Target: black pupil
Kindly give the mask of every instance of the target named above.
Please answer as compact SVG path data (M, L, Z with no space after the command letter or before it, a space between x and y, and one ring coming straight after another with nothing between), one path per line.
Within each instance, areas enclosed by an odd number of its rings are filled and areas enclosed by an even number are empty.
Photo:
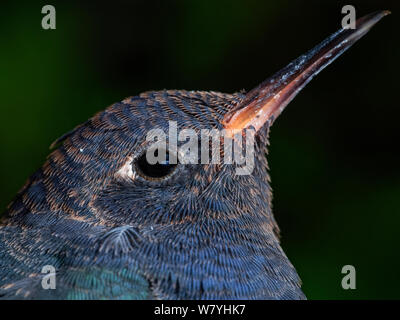
M148 163L146 157L146 153L144 153L144 154L140 156L136 162L137 169L138 168L141 172L141 173L148 177L153 178L160 178L164 177L168 175L175 169L176 165L177 164L170 164L169 161L169 157L167 152L166 156L166 160L161 163L151 164Z

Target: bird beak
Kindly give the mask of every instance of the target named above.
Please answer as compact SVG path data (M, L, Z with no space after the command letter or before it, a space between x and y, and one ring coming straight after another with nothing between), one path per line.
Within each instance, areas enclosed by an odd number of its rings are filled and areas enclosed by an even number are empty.
M312 78L354 44L359 39L363 36L382 18L390 13L390 11L378 11L365 16L357 20L355 29L343 28L338 31L323 41L307 53L294 60L287 66L266 80L247 94L242 102L241 102L224 116L222 123L227 132L228 136L232 137L237 133L244 129L252 127L257 131L267 123L269 127L280 114L291 100L299 93Z

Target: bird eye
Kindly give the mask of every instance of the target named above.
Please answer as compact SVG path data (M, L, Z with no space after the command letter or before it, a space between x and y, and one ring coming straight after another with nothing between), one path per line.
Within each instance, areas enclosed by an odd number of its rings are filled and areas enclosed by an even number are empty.
M150 164L147 160L146 155L146 151L135 161L134 165L137 173L144 178L148 180L160 180L169 176L176 170L178 164L170 164L169 159L169 155L167 151L165 161L153 164ZM156 149L155 156L157 156L157 151Z

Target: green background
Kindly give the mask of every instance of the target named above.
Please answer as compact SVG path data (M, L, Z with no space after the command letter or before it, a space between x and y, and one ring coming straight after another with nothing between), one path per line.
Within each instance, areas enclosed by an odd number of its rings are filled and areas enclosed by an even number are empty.
M43 163L52 142L64 133L114 102L146 90L173 89L198 89L231 92L250 89L340 27L342 5L354 4L359 16L381 9L390 9L394 14L383 19L370 33L324 71L296 98L276 122L272 130L269 159L274 193L274 211L282 232L282 246L303 280L305 293L309 299L385 299L400 298L399 210L400 178L398 78L399 72L399 23L400 6L394 1L229 1L114 1L107 3L63 1L19 1L15 4L2 2L0 13L0 151L0 212L2 212L29 175ZM53 4L57 11L57 30L41 29L41 7L46 4ZM355 266L357 273L357 290L341 289L341 267L349 264Z

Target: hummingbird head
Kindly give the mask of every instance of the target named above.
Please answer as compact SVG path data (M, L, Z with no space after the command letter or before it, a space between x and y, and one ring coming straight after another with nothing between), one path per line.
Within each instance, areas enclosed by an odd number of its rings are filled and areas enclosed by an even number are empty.
M269 129L284 108L311 79L365 34L389 11L381 11L366 16L357 20L356 29L341 29L246 94L224 94L216 92L174 90L144 93L138 96L128 98L107 108L56 141L53 145L63 143L48 158L42 169L34 175L20 193L25 195L22 207L15 204L9 214L20 211L29 203L31 212L47 210L60 211L100 221L106 225L137 224L178 223L185 221L207 223L208 219L228 219L253 220L276 234L278 229L271 213L271 194L266 158ZM247 137L246 130L251 130L255 135L251 143L253 148L246 158L251 160L251 169L245 174L238 174L237 164L224 162L225 158L220 157L218 162L203 162L201 152L209 153L211 141L202 144L201 130L209 130L211 140L216 135L220 141L219 150L221 154L227 151L224 147L230 139L235 149L239 137ZM197 147L194 153L198 153L197 162L181 163L178 149L187 140L179 139L182 132L189 129L199 137L191 146ZM157 163L149 163L147 157L152 146L149 136L151 130L160 130L166 134L163 159ZM174 123L178 142L171 148L171 123ZM244 139L239 146L244 148Z
M355 29L341 29L308 52L295 60L246 94L236 94L230 95L213 92L189 91L173 91L149 92L136 97L126 99L120 104L116 104L98 117L107 123L101 124L100 119L91 121L105 127L116 127L113 131L114 144L125 151L114 153L119 155L118 163L108 183L98 193L92 204L97 212L107 221L118 223L134 222L155 224L188 221L204 223L209 220L227 219L240 220L253 219L256 224L264 225L271 233L278 230L271 211L271 195L266 158L269 128L291 100L297 95L312 78L333 61L365 34L388 12L384 11L368 15L358 20ZM223 134L226 139L221 140L220 148L225 151L224 146L231 138L235 150L237 139L243 137L243 131L252 129L255 134L252 152L243 151L251 164L251 169L245 174L238 174L237 164L226 163L225 158L220 157L218 163L202 163L200 154L206 146L206 154L210 148L209 139L205 144L201 144L201 130L214 130L212 134ZM193 129L198 139L194 142L198 153L197 162L183 164L179 161L170 161L176 156L168 145L173 143L169 134L172 121L176 123L176 133L179 137L183 130ZM165 158L160 163L150 164L147 158L149 149L153 145L147 140L149 131L154 129L161 129L168 138L164 146ZM117 127L125 133L118 138ZM175 147L179 148L179 141Z

